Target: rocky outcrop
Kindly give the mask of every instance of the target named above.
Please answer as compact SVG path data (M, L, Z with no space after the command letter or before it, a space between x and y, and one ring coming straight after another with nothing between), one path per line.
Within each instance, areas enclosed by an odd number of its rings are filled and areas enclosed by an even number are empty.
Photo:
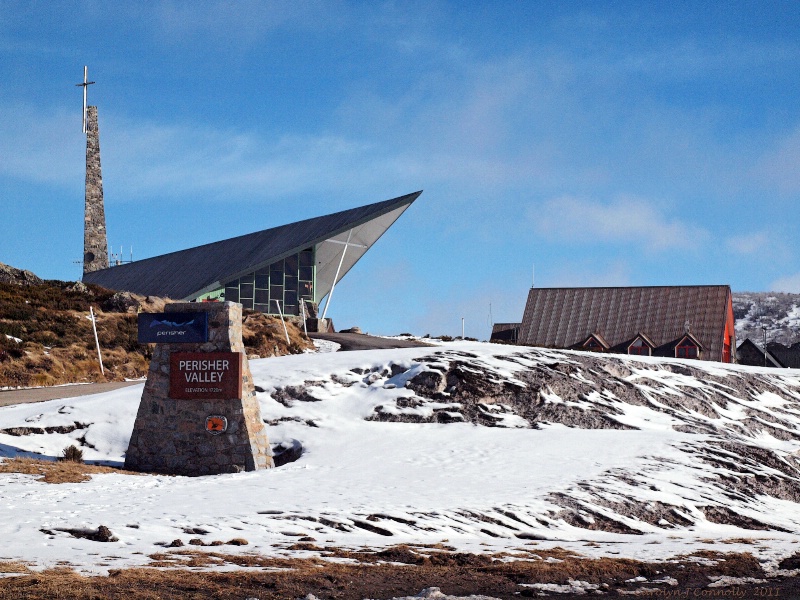
M43 280L30 271L17 269L6 264L0 263L0 283L8 283L16 285L34 285L43 283Z

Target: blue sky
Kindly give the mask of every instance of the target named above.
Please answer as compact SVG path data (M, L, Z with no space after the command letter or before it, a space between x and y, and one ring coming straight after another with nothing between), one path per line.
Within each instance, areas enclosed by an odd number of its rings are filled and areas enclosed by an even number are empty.
M797 2L301 2L0 2L0 261L47 278L76 279L80 275L85 137L81 134L82 68L89 66L89 103L98 106L109 243L142 258L423 190L423 195L337 287L329 315L338 327L357 325L373 333L460 334L463 316L467 335L487 339L490 302L494 321L519 321L535 263L536 286L730 284L734 291L800 291L800 209L800 40Z

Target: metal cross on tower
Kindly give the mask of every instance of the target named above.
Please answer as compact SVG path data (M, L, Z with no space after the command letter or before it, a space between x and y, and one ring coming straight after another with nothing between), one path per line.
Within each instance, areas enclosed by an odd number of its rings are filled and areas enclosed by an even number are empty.
M88 75L88 67L84 65L84 79L83 83L75 84L78 87L83 87L83 128L82 130L85 135L87 132L87 86L96 83L87 81Z

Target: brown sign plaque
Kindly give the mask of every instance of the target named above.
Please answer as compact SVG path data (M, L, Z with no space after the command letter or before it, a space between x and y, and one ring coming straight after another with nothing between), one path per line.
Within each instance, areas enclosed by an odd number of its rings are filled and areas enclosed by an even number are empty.
M170 355L170 374L169 397L173 399L242 399L242 376L243 354L236 352L175 352Z

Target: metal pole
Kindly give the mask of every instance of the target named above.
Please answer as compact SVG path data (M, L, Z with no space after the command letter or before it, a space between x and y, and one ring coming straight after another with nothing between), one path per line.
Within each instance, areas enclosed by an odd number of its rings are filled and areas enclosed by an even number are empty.
M327 312L335 287L336 283L338 279L348 245L350 241L353 229L351 229L348 234L348 237L343 250L332 285L332 286L327 298L325 308L322 315L322 319L324 320L326 316Z
M301 300L301 304L300 302L301 307L303 323L303 327L305 335L308 337L307 327L306 320L306 315L304 305L305 305L305 301L302 297Z
M287 344L287 345L291 345L290 340L288 332L281 308L280 303L277 299L274 299L278 308L279 314L280 315L283 326L285 333Z
M465 321L464 317L461 318L462 330L462 337L461 335L462 340L464 339L465 335L465 330L464 325Z
M92 322L93 329L96 345L101 372L104 376L104 369L99 342L96 326L96 321L95 316L93 312L93 307L90 306L90 318Z
M767 367L767 328L764 326L762 326L763 333L764 355L764 366Z
M87 99L88 77L88 67L84 65L84 73L83 96L83 133L86 134L87 132Z

